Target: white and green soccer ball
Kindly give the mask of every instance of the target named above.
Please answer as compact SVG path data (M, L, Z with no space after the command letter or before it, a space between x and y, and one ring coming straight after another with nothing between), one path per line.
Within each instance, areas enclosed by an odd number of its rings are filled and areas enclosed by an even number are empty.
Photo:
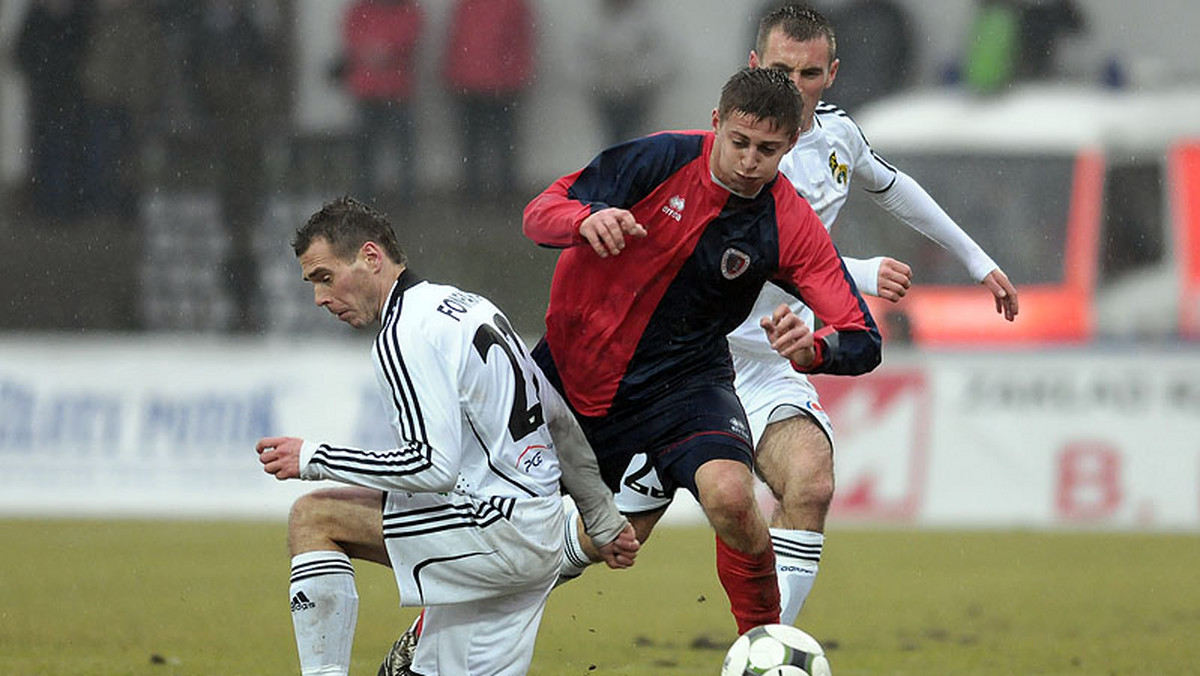
M720 676L832 676L829 663L819 642L803 631L790 625L773 624L755 627L738 638L727 652Z

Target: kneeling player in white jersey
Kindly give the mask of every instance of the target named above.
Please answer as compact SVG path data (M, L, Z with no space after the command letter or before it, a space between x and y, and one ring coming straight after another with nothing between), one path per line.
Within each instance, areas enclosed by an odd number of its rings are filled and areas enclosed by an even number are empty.
M831 228L845 202L852 179L865 188L874 201L898 219L950 250L991 294L997 311L1011 322L1019 312L1017 291L1004 273L911 177L882 160L872 149L853 120L835 106L820 101L821 94L834 83L838 66L834 28L816 11L801 5L789 4L769 12L760 22L755 49L749 56L749 66L785 70L802 93L804 112L799 140L781 162L780 169L814 208L826 228ZM812 327L812 311L774 284L766 284L746 322L728 336L736 374L735 386L745 409L756 444L756 469L780 504L770 526L781 593L782 622L794 623L815 581L823 549L825 520L834 492L832 423L820 405L815 387L772 350L760 323L784 303ZM670 501L648 463L636 460L624 478L616 504L635 524L643 541ZM892 258L880 257L867 260L843 259L861 292L896 302L905 295L912 279L909 266ZM597 555L584 539L567 538L563 577L578 575Z
M632 566L638 545L630 524L617 512L590 447L566 405L540 371L503 314L484 297L419 279L410 269L386 218L354 200L344 197L326 205L297 232L293 245L306 280L313 284L316 303L357 329L381 321L373 352L374 368L399 446L391 450L371 451L289 437L263 438L256 446L265 471L279 479L336 480L352 487L317 491L296 500L288 522L289 547L292 557L290 598L301 669L303 675L347 675L358 604L351 557L392 566L403 606L426 606L422 636L409 673L427 676L518 675L528 672L540 619L562 557L563 508L560 480L585 515L586 529L612 568Z

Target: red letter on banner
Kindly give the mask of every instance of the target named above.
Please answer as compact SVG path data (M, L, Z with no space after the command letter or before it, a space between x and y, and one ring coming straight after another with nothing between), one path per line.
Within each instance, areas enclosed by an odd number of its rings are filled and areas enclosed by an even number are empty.
M1120 456L1117 450L1104 442L1092 441L1068 444L1059 456L1059 476L1057 490L1057 508L1059 518L1074 521L1092 521L1102 519L1113 514L1122 500L1120 481Z

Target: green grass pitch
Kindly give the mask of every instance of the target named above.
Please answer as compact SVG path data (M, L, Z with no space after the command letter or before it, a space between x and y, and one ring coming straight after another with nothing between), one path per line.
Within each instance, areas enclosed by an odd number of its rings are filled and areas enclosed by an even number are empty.
M893 676L944 674L971 676L1025 674L1080 676L1141 674L1163 676L1200 674L1200 538L1190 535L834 529L829 534L820 578L799 624L826 644L835 674ZM298 675L286 595L288 568L283 524L170 521L58 521L0 519L0 675L9 676ZM532 676L715 676L734 630L713 566L712 534L704 528L663 527L646 546L636 568L622 573L597 569L553 593L541 628ZM415 613L398 607L390 570L359 563L360 614L352 674L372 675L391 641Z

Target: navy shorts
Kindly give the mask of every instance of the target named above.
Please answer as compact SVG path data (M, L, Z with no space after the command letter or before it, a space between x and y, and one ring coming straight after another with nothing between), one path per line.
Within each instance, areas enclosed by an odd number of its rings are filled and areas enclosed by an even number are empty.
M731 382L698 380L694 383L671 389L668 393L642 405L628 404L615 408L602 417L575 414L597 457L603 480L615 494L630 462L640 452L649 456L669 495L678 487L685 487L698 498L694 476L699 467L712 459L731 459L753 468L753 446L745 413ZM532 350L532 355L550 381L570 403L544 339Z

